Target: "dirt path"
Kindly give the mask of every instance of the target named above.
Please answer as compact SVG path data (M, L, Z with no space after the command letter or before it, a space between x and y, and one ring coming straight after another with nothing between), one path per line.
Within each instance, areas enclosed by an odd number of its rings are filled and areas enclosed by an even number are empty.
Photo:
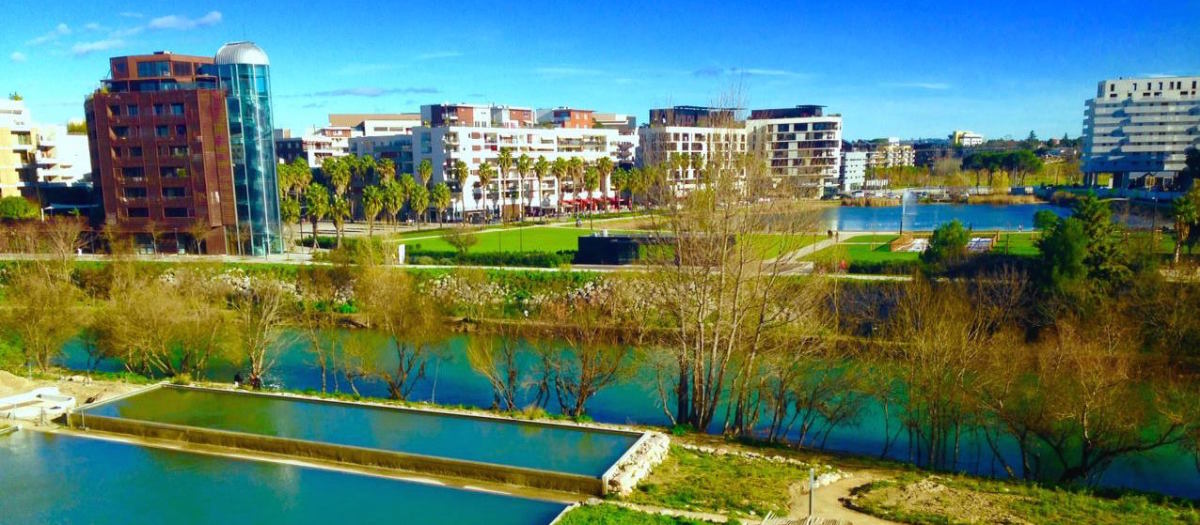
M865 514L845 507L840 500L849 496L851 490L880 478L880 474L869 471L855 471L851 477L844 478L834 483L817 489L814 496L815 515L822 518L838 520L856 525L893 525L897 523ZM789 519L801 522L809 515L809 496L803 489L803 483L796 483L791 490L791 502Z

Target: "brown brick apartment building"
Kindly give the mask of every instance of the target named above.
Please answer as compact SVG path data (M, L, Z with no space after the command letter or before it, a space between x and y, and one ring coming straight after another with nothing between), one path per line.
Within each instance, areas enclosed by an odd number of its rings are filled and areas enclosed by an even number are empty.
M217 255L230 251L226 236L236 234L236 215L225 92L218 88L212 58L158 52L153 54L110 58L110 78L85 101L91 158L95 173L95 188L104 211L101 223L132 235L141 248L150 248L151 232L158 234L157 250L172 252L179 250L193 251L195 236L199 235L203 252Z

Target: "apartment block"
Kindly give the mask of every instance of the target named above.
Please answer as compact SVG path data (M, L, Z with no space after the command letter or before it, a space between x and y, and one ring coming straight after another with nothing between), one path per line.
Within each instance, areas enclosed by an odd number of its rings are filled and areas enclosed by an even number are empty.
M561 128L589 129L595 127L595 121L593 117L594 111L564 107L537 109L537 122L542 125Z
M951 146L974 147L982 145L984 141L983 135L971 131L959 130L954 130L949 136L949 142Z
M383 159L391 159L395 165L397 174L415 174L416 170L413 161L413 136L410 132L401 134L360 136L350 138L349 145L349 154L373 157L378 160Z
M1146 176L1173 178L1184 167L1185 153L1189 147L1200 147L1200 76L1160 78L1122 78L1098 82L1096 97L1086 102L1083 136L1083 170L1086 184L1095 184L1100 172L1114 175L1114 184L1122 188Z
M600 181L599 190L591 194L566 182L561 189L551 175L541 178L531 171L522 176L515 171L515 159L526 154L533 160L545 158L547 162L576 157L590 164L603 157L618 162L618 131L613 129L539 126L533 109L506 106L467 104L439 104L421 106L421 120L425 125L412 129L412 164L417 165L428 159L433 165L432 183L447 182L456 193L460 190L451 170L459 160L467 165L468 175L464 193L465 209L457 199L453 206L459 214L483 213L485 205L496 210L505 207L505 213L512 213L516 207L523 207L526 213L535 214L579 201L591 205L609 205L616 199L607 179ZM497 160L503 150L509 150L514 160L514 169L505 174L499 173ZM485 186L480 184L479 169L485 162L495 168L496 177Z
M876 169L883 168L910 167L915 165L915 149L910 145L901 143L898 138L892 137L875 142L868 156L868 167Z
M841 191L847 193L863 189L866 178L867 159L868 153L864 151L842 151L841 158L839 184Z
M807 195L821 197L836 185L840 175L842 124L841 116L836 114L825 115L823 106L813 105L802 105L789 108L752 110L746 124L752 148L766 155L769 162L771 174L780 182L788 181Z
M84 187L90 183L91 164L88 152L86 136L69 134L65 125L41 125L33 123L31 116L23 101L15 100L0 100L0 197L21 196L49 205L48 194L59 188Z
M639 164L643 166L666 166L668 180L677 194L687 193L703 183L703 171L710 163L717 162L730 163L734 156L748 151L748 141L745 123L735 119L735 110L730 108L710 108L695 106L675 106L677 107L650 110L650 124L639 128Z
M110 58L110 76L85 100L90 154L95 171L94 194L104 210L100 223L133 235L141 250L183 251L199 243L205 253L275 254L282 250L279 229L274 147L266 54L249 42L223 45L215 57L181 55L167 52Z
M421 125L420 114L414 113L396 113L392 114L328 114L329 125L335 127L349 127L352 133L351 137L368 137L410 134L413 128Z

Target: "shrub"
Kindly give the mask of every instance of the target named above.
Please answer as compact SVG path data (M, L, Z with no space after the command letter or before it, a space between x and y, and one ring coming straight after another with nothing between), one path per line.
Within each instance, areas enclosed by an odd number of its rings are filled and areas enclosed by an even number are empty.
M469 253L439 251L409 250L406 255L412 264L466 265L473 266L506 266L552 268L558 267L573 262L576 251L567 250L553 253L543 252L505 252Z

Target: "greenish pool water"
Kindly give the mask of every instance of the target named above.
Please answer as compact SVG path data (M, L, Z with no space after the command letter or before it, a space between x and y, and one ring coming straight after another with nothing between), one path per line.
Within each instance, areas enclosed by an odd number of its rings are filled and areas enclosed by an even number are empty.
M90 523L99 525L137 523L205 524L253 523L258 524L402 523L407 524L480 523L500 525L546 525L565 508L563 504L280 464L206 456L90 439L26 431L0 438L0 524Z
M394 451L581 475L599 478L637 440L634 434L599 432L585 429L530 424L526 423L279 397L164 387L88 409L88 414L231 431Z

